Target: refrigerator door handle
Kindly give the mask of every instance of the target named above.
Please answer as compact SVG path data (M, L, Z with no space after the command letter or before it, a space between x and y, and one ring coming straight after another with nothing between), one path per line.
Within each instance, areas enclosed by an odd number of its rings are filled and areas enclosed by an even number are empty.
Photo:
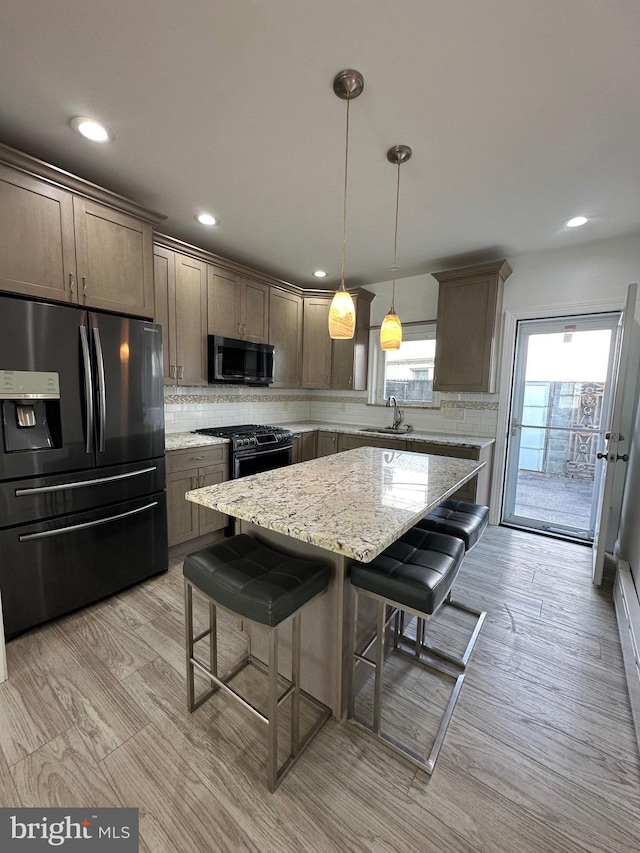
M157 470L157 466L152 466L132 472L88 480L65 483L47 486L16 489L15 496L24 496L34 494L42 494L97 485L118 481L154 472Z
M21 542L46 538L60 535L98 526L138 514L154 507L158 506L158 502L155 501L142 507L112 516L89 522L82 523L31 534L23 534L19 536L19 541Z
M84 387L86 414L86 438L85 449L86 453L91 454L93 449L94 416L93 397L93 387L87 327L82 324L80 328L84 375Z
M93 332L97 361L98 386L99 422L99 444L98 448L100 452L105 451L106 412L106 386L105 377L104 360L99 329L93 326Z

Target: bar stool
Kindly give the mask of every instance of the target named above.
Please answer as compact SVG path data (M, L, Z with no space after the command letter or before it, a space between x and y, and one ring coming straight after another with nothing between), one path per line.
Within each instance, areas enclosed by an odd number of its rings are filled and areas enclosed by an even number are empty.
M424 530L441 533L455 537L463 541L466 554L477 544L487 526L488 520L489 508L479 504L451 498L444 501L422 519L416 523L415 527ZM446 601L451 607L477 615L478 611L468 607L461 601L452 599L450 592ZM425 645L425 626L423 622L421 639L425 647L442 656L451 659L445 652L433 646ZM399 629L401 638L406 641L404 613L400 619ZM461 658L453 658L452 662L462 664L467 663Z
M272 793L329 717L332 711L300 688L300 612L328 589L331 568L321 562L289 556L244 534L239 534L188 555L184 562L187 683L187 710L193 711L220 689L234 698L268 725L268 786ZM268 658L266 666L248 653L225 675L218 675L217 644L217 607L250 622L263 625L268 632ZM268 707L265 715L229 684L250 663L268 674ZM292 628L292 670L291 681L278 674L278 629L290 620ZM290 751L287 759L278 768L278 720L280 705L291 697ZM194 637L192 591L195 587L209 602L209 628ZM300 699L319 710L321 714L304 738L300 739ZM194 644L209 636L209 665L195 658ZM196 669L211 681L213 687L196 698L194 679ZM279 696L278 682L285 684L285 691Z
M481 537L487 525L489 508L480 504L454 499L447 499L415 524L422 529L445 534L453 536L462 540L465 546L465 552L471 550Z
M424 645L422 638L424 623L442 607L450 605L450 590L461 566L465 551L462 540L444 534L421 530L414 526L370 563L354 563L351 567L351 585L353 600L353 623L350 635L350 657L348 699L348 718L365 729L377 739L431 775L433 770L464 681L466 667L487 613L464 608L478 617L462 657ZM428 757L423 756L412 744L404 744L382 730L382 692L385 655L385 629L395 616L393 652L399 654L424 668L443 673L454 680L454 685ZM355 715L355 676L358 663L373 667L375 673L372 724ZM377 601L377 624L375 637L356 650L358 622L358 600L361 595ZM410 641L398 633L398 615L407 613L418 618L415 640ZM408 652L401 644L410 642L413 648ZM375 659L365 656L373 646ZM387 608L391 608L391 616L387 618Z

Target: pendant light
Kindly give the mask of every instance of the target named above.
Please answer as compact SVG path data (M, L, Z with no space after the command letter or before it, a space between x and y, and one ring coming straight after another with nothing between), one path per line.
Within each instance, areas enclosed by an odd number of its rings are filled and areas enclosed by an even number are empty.
M330 306L328 321L329 336L333 339L352 339L355 331L355 307L351 296L346 289L344 276L345 266L347 196L348 157L349 137L349 111L350 101L360 95L364 87L364 79L361 73L352 69L347 69L340 72L335 78L333 84L334 93L340 98L347 101L346 118L343 220L341 280L339 289L335 293Z
M394 249L392 292L391 306L382 323L380 334L380 345L383 350L399 350L402 340L402 329L400 319L396 313L394 304L397 267L397 248L400 176L400 166L412 156L412 149L405 145L396 145L387 151L387 159L392 163L397 164L397 180Z

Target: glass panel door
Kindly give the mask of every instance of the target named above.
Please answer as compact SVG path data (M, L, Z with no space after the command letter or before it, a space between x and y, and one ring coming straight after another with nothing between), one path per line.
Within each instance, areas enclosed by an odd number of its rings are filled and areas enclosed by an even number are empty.
M611 379L618 314L565 317L554 320L521 321L518 326L503 512L503 522L512 525L592 541L594 535L599 479L602 475L602 466L596 464L598 453L604 449L604 435L610 403Z

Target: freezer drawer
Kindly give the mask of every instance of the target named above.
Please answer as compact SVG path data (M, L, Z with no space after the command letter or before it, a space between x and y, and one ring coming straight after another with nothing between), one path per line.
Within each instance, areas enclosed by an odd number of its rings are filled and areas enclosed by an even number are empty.
M29 524L0 531L0 583L6 638L11 638L34 626L93 602L155 574L166 571L168 563L167 550L166 502L165 492L160 492L105 508L62 517L55 520Z
M87 471L73 472L6 482L0 482L0 527L8 527L110 505L164 490L165 486L165 458L161 457L144 462L132 463Z

